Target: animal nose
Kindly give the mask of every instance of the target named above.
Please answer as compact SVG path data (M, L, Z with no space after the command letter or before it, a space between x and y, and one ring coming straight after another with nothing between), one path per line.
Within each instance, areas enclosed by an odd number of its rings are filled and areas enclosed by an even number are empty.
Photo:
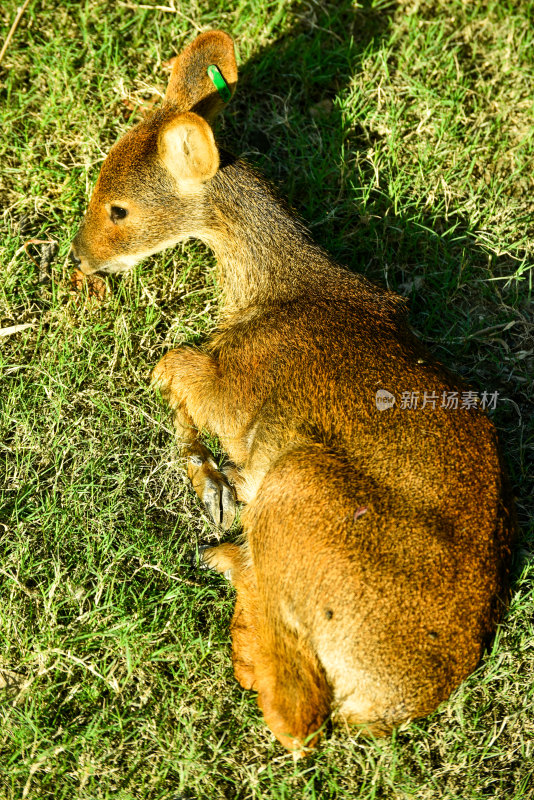
M81 265L81 261L76 255L73 249L71 247L70 254L70 259L74 265L75 266L79 268Z

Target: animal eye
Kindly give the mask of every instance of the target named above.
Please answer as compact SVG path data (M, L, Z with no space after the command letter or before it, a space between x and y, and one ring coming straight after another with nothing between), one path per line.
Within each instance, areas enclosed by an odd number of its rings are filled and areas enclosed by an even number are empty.
M110 215L111 220L115 223L119 220L124 219L128 213L127 209L117 206L111 206Z

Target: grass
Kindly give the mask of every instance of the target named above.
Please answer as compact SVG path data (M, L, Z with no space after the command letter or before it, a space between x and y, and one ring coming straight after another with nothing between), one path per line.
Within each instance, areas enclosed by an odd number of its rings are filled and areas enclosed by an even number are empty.
M177 1L175 13L132 2L31 0L0 67L0 190L3 213L1 234L0 328L30 322L27 330L0 338L0 463L6 475L0 485L0 798L173 799L184 798L396 798L473 800L534 798L534 632L532 491L534 434L531 418L534 357L532 278L534 219L534 48L531 1L389 0L294 3L281 0ZM412 323L440 360L464 375L478 391L500 392L495 418L517 495L522 534L517 548L512 603L480 668L429 718L401 728L391 740L368 742L355 732L335 728L315 755L295 765L263 725L253 694L242 692L232 676L228 631L234 597L222 578L190 569L189 554L198 542L217 535L193 496L174 448L168 414L148 389L148 374L160 356L174 344L201 341L217 322L217 297L211 253L195 242L155 257L111 284L103 303L69 290L67 254L102 160L111 145L133 122L121 100L141 103L167 83L162 64L192 38L196 28L225 27L238 41L241 76L238 93L219 124L219 138L235 152L244 152L271 177L311 226L316 239L352 268L411 297ZM58 240L59 252L44 283L22 246L30 238ZM0 41L6 38L18 3L5 0L0 11Z

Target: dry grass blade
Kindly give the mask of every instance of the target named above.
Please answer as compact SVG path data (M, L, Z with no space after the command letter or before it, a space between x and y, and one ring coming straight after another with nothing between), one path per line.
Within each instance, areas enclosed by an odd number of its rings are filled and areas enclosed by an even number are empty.
M2 47L0 51L0 65L8 48L12 38L28 5L29 5L30 0L25 0L22 6L18 8L15 18L9 31Z

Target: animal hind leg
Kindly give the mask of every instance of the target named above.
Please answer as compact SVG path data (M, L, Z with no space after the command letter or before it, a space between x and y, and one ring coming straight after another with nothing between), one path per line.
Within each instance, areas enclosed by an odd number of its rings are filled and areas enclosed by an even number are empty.
M276 737L286 748L301 756L317 744L323 727L331 712L332 694L323 669L309 643L279 624L278 631L258 631L262 656L255 663L256 677L255 687L258 692L258 704L264 714L265 722Z
M264 715L266 723L278 740L287 748L301 755L316 744L325 720L330 716L332 694L322 667L308 642L288 629L279 621L268 620L260 605L256 581L244 547L225 543L217 546L204 548L201 555L203 564L225 575L237 588L236 605L231 627L234 671L237 680L244 688L258 691L258 703Z
M224 574L236 588L237 592L236 602L230 630L232 639L232 660L235 677L244 689L255 689L256 680L254 663L257 651L257 627L256 623L257 607L257 591L252 570L248 563L243 547L228 542L214 547L204 547L201 553L201 561L204 566Z
M211 452L199 439L198 430L207 425L214 413L210 414L209 401L215 399L211 390L215 374L213 360L206 354L185 347L167 353L159 362L152 374L152 385L159 390L170 406L173 412L173 420L180 452L187 460L187 473L195 491L215 523L225 529L230 527L235 517L236 509L234 491L226 476L217 466Z

